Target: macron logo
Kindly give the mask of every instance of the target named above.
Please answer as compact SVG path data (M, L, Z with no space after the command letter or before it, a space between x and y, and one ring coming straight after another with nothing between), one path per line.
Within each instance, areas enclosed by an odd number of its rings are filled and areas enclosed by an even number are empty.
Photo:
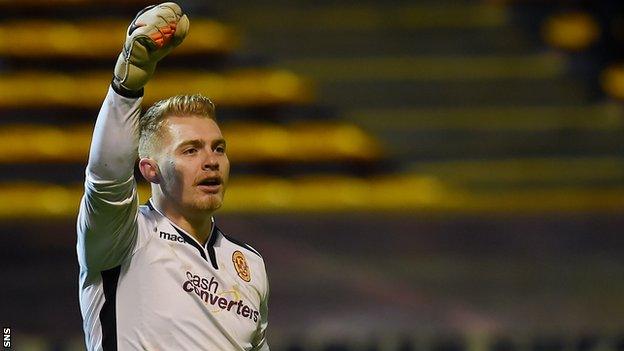
M159 237L162 239L168 240L171 241L175 241L183 243L185 242L185 239L181 236L160 231Z

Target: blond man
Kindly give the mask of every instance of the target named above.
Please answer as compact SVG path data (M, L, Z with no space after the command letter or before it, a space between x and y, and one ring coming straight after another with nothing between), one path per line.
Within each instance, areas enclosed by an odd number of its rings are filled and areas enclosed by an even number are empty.
M77 249L80 268L80 301L87 350L269 350L266 339L268 282L263 259L256 250L225 235L216 225L212 215L222 204L229 174L226 144L215 118L214 104L201 94L176 96L156 103L141 116L143 88L153 74L157 62L183 41L190 23L176 3L164 3L142 10L129 26L125 44L117 62L112 83L96 121L86 173L85 192L80 205L77 227L78 235ZM140 173L150 183L152 196L146 205L139 205L133 169L138 157Z

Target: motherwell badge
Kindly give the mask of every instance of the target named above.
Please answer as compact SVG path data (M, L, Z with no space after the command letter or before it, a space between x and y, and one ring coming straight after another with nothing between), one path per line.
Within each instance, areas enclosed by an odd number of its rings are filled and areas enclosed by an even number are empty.
M249 267L246 261L245 256L238 250L233 253L232 258L233 263L236 271L241 279L247 282L250 282L251 278Z

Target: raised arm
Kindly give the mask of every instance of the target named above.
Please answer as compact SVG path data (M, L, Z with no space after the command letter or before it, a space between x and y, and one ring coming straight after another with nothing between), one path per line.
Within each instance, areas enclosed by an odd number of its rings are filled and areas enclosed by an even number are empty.
M138 203L136 184L133 174L138 148L140 108L143 92L143 87L153 75L157 62L183 41L188 29L189 21L176 3L164 3L159 5L149 7L141 11L130 24L123 49L117 61L111 86L98 115L91 145L88 164L86 169L85 192L80 205L77 227L78 235L77 245L79 262L83 270L94 273L117 266L130 254L136 243Z

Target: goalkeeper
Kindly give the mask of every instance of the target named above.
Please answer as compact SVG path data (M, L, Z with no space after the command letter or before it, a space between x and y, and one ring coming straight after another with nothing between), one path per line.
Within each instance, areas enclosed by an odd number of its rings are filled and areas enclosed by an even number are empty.
M226 235L218 228L212 215L221 206L228 180L229 168L225 141L215 119L214 105L202 95L180 95L163 100L153 105L141 116L143 88L154 72L157 62L183 41L189 28L189 21L176 3L165 3L142 10L129 26L125 43L115 67L112 83L97 118L86 171L85 192L81 201L77 224L77 251L80 268L79 293L87 350L269 350L266 341L268 282L263 259L255 249ZM139 205L133 167L138 157L140 174L150 183L152 198L144 205Z

